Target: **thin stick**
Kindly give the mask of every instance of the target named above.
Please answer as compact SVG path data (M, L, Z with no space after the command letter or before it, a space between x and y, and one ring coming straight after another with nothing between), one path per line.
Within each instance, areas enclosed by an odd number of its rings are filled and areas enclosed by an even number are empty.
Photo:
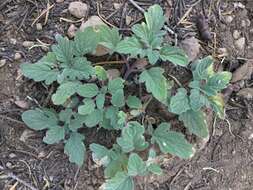
M25 181L21 179L12 173L11 172L7 174L8 177L13 179L17 181L27 187L31 189L32 190L39 190L33 186Z
M19 124L24 125L24 123L20 121L7 116L1 115L0 116L1 119L5 120L5 119Z
M175 81L178 85L178 86L183 87L183 86L176 77L172 76L174 75L166 74Z
M100 12L99 3L97 3L97 11L98 15L102 21L111 26L111 27L118 28L116 26L110 23L101 16Z
M99 62L94 64L95 66L99 65L112 64L123 64L127 62L125 61L105 61L103 62Z
M47 7L47 9L43 10L39 16L32 22L31 26L32 26L45 14L51 9L54 7L54 4L50 5L52 6Z

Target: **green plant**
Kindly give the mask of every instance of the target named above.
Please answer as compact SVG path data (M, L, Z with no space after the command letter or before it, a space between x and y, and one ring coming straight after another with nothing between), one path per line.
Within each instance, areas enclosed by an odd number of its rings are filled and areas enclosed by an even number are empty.
M99 144L91 144L89 147L92 152L93 159L96 164L105 168L104 173L107 179L102 188L108 190L114 190L119 189L130 190L134 189L134 177L146 175L150 172L159 175L163 172L156 160L157 155L168 153L183 158L190 158L194 153L194 148L185 138L183 134L172 130L169 123L163 122L156 126L146 124L141 119L152 97L168 107L168 111L176 114L190 132L200 137L204 138L208 136L208 130L204 108L211 108L220 118L224 118L224 102L219 92L226 87L231 78L231 74L227 72L214 73L213 62L210 56L195 62L192 66L193 81L189 83L188 87L176 89L176 95L171 95L173 84L163 75L164 71L159 65L153 66L159 59L172 62L173 64L186 67L188 63L187 57L181 49L172 46L163 42L164 31L162 30L165 20L161 7L154 5L145 13L145 23L134 25L132 29L133 33L131 37L122 38L117 29L106 26L100 26L96 28L89 28L77 33L73 41L56 35L57 45L52 45L52 52L50 52L35 64L21 64L21 70L25 76L39 82L43 82L47 85L58 84L58 88L51 98L54 105L58 106L56 111L52 109L41 108L27 111L22 114L23 121L31 128L35 130L47 130L43 141L48 144L64 142L64 152L69 156L69 160L81 167L85 159L85 153L84 134L80 132L81 128L99 127L109 130L119 130L121 134L111 148L107 148ZM126 81L120 77L108 80L107 71L101 66L95 66L84 56L95 51L98 44L107 48L111 53L127 54L131 60L142 58L147 58L151 64L138 70L138 80ZM136 86L144 84L146 90L151 98L147 100L129 93L125 89L130 83Z

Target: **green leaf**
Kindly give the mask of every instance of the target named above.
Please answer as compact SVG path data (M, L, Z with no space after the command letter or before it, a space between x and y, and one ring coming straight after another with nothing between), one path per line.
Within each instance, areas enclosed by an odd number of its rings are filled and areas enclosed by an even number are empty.
M120 42L119 43L116 50L117 50L118 53L125 54L130 54L131 57L137 57L137 55L139 55L143 54L143 49L142 51L143 46L139 40L135 37L129 37L127 38L126 38Z
M117 107L111 106L107 108L105 112L105 118L106 118L110 120L110 123L113 127L118 128L116 127L117 125L118 117L118 113L119 111Z
M55 94L52 95L52 100L55 105L59 105L64 104L64 102L74 94L76 93L78 86L79 83L75 82L67 82L62 84L58 87L58 88Z
M127 114L124 112L123 111L119 111L118 114L118 119L117 124L120 125L120 126L125 124L127 119Z
M185 54L183 50L177 47L175 47L168 45L166 45L162 47L160 51L160 58L164 61L169 61L176 65L184 66L184 67L188 65L189 62L188 59L187 55Z
M78 31L75 36L74 43L74 52L76 56L82 56L88 53L92 53L96 48L99 40L98 36L94 28L92 27L88 27L83 30L85 31Z
M160 56L159 52L155 50L148 50L147 54L149 62L153 65L159 60L159 56Z
M211 106L214 111L218 116L220 119L224 119L225 117L225 104L223 98L221 94L217 94L216 96L212 96L208 98L210 102Z
M65 122L65 123L69 123L71 118L73 114L72 109L64 109L66 110L61 110L61 112L59 114L59 120Z
M56 126L49 128L49 130L47 130L46 135L43 139L44 142L48 144L52 144L57 143L65 138L65 131L64 127Z
M152 173L157 175L161 175L162 174L162 170L160 166L159 165L155 163L151 163L147 168L148 171Z
M116 91L112 94L112 98L111 101L112 105L116 106L117 107L121 107L125 105L124 92L122 89L120 89Z
M172 98L171 96L170 104L170 108L169 106L170 111L176 114L180 114L184 112L185 112L190 109L189 100L188 98L186 89L182 88L179 88L177 93Z
M143 135L145 130L144 127L137 122L129 122L126 127L122 129L121 137L117 138L117 142L121 147L124 152L130 152L136 149L138 151L140 151L145 149L148 147L148 143L146 142L144 137Z
M79 80L88 79L95 73L93 68L91 65L91 64L86 58L82 57L76 57L75 59L74 57L73 63L72 65L68 65L68 67L64 68L59 78L62 79L60 80L58 78L58 82L62 82L61 81L62 80L66 80L64 79L71 80Z
M78 109L78 113L82 115L86 115L92 113L95 109L95 104L93 100L91 99L84 99L84 105L79 106Z
M195 89L192 89L191 92L190 97L189 95L190 100L190 104L192 109L195 111L196 111L200 110L203 106L207 106L209 105L209 101L208 100L205 96L201 94L199 90Z
M143 82L145 82L145 85L148 92L152 93L155 98L161 102L165 102L167 98L168 92L167 93L168 87L167 81L166 79L163 75L164 70L162 68L156 67L154 67L148 70L145 70L141 73L139 81L142 83Z
M98 78L98 79L103 81L107 79L107 73L105 69L101 66L95 66L95 73Z
M91 98L97 95L99 91L99 90L96 84L81 84L83 85L79 85L77 91L78 94L83 97L90 98Z
M118 172L112 179L106 180L106 182L102 185L101 189L106 190L134 190L134 182L132 178L133 177L128 176L126 173L122 172Z
M183 121L185 127L189 129L190 132L200 137L205 138L208 136L208 129L207 122L205 118L205 114L201 111L197 111L189 110L188 111L183 113L179 116L179 120Z
M194 80L204 80L208 79L212 75L214 71L213 70L213 60L211 56L208 56L204 58L195 62L193 65L194 67L195 65L195 70L193 67L192 71L193 69L193 76Z
M109 93L113 95L117 90L125 88L124 87L124 80L122 78L118 77L119 78L116 78L112 80L109 81L108 85L108 89Z
M135 153L131 153L129 159L127 168L128 170L128 175L131 176L144 175L146 171L146 165L142 159L138 156L139 155Z
M98 94L96 97L96 104L98 109L100 109L100 110L104 108L105 98L105 94L101 93L102 94Z
M106 25L101 25L100 27L99 25L99 30L100 40L99 44L100 44L107 48L111 50L111 53L115 51L118 44L121 40L121 36L119 34L118 29L114 28L111 28Z
M69 125L69 129L74 132L77 132L78 129L83 127L83 125L85 121L86 117L77 113L75 113L74 116L75 117L71 119Z
M135 109L139 109L142 105L141 100L135 96L128 96L127 101L126 102L129 108Z
M110 151L105 147L99 144L92 143L91 145L90 143L90 147L89 145L91 152L92 150L92 155L93 161L99 165L104 165L104 166L108 165L111 160L110 159Z
M56 35L56 40L58 44L52 46L52 49L55 54L58 61L64 63L66 65L71 64L73 59L73 42L68 40L67 38L64 38L60 35Z
M31 110L25 111L22 115L22 119L28 127L35 130L39 130L48 129L54 127L58 125L58 120L56 115L52 112L46 111L48 112L43 111L39 109L34 109L36 110Z
M163 153L169 153L173 155L175 155L181 158L188 158L192 157L193 153L193 149L192 145L187 142L184 136L180 133L168 130L170 129L170 125L167 123L161 123L155 131L152 137L152 141L157 143L159 145L160 149Z
M98 125L101 120L102 122L103 116L103 112L100 110L96 109L88 115L86 117L85 121L85 125L88 127L93 127L97 125L97 123Z
M210 78L208 79L207 83L203 88L204 90L207 86L207 88L210 88L216 91L219 91L225 88L229 83L232 77L232 74L229 72L223 71L225 72L222 72L215 74Z
M72 162L76 164L80 167L81 167L84 161L85 152L86 150L83 141L85 137L79 133L75 132L72 132L70 135L69 139L66 142L64 148L64 153L68 155L69 157L70 162Z

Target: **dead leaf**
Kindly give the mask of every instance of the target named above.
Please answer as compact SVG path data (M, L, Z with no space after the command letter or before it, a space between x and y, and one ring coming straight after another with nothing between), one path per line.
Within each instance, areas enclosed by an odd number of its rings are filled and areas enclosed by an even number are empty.
M23 100L18 100L14 102L15 104L16 105L21 108L24 109L28 109L29 107L29 106L28 102L27 102Z
M133 68L138 69L136 70L140 70L144 68L146 68L144 67L148 65L147 59L143 58L141 59L139 59L134 63Z
M109 81L114 79L120 76L120 71L117 69L109 69L108 71L107 69L107 74Z
M25 142L26 142L26 140L30 137L34 136L35 135L33 131L28 129L25 129L21 135L19 139L20 141Z
M241 80L245 80L250 79L253 71L253 60L249 60L241 66L233 73L231 82L233 83Z
M253 97L253 88L243 88L245 89L241 89L237 94L237 95L242 97L246 99L252 99Z
M180 46L181 46L187 55L188 55L189 61L194 61L197 57L200 51L200 47L201 47L199 43L198 39L197 39L194 37L189 37L191 38L187 38L182 41Z

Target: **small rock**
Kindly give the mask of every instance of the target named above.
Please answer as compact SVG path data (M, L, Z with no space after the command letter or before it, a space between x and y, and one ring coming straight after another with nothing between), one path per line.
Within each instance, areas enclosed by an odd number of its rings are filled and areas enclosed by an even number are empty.
M126 25L130 25L130 24L132 21L132 17L127 15L125 19Z
M73 38L75 35L78 29L74 24L71 24L69 28L68 29L67 34L69 38Z
M0 68L4 66L6 64L7 60L5 59L1 59L0 62Z
M234 30L233 35L234 39L236 39L236 40L240 37L241 33L240 31L236 30Z
M232 22L233 20L233 16L228 15L228 16L225 17L225 22L228 24Z
M114 79L120 76L120 71L117 69L109 69L108 71L107 69L107 74L109 81Z
M235 2L234 4L234 8L238 8L245 9L245 5L244 5L240 2Z
M92 26L106 25L105 24L98 16L92 16L90 17L89 17L87 21L82 23L80 27L81 32L82 31L86 28Z
M7 168L11 169L12 167L12 163L11 162L7 162L6 165Z
M37 23L36 25L36 29L39 31L41 31L43 28L41 23Z
M200 51L200 45L198 39L195 38L195 37L192 37L184 39L181 43L181 45L184 51L185 51L189 58L189 61L192 61L196 59Z
M227 49L225 48L220 48L216 51L218 52L218 57L221 57L219 58L223 57L227 57L229 54Z
M60 3L64 2L64 0L56 0L56 3Z
M26 48L28 48L32 47L35 43L32 41L24 41L22 45Z
M237 95L242 97L246 99L253 99L253 88L243 88L245 89L241 89L237 94Z
M16 54L15 52L14 59L15 60L20 60L22 57L21 53L17 52Z
M239 49L239 50L243 50L245 48L245 44L246 40L244 37L242 37L240 38L233 43L235 43L235 47Z
M23 100L18 100L14 102L15 104L16 105L21 108L24 109L28 109L29 107L29 106L28 102L27 102Z
M10 38L10 43L14 45L16 45L17 41L15 38Z
M16 156L16 154L12 153L10 153L9 156L9 158L15 158Z
M76 2L71 2L69 5L68 9L71 15L72 15L77 18L83 18L87 16L88 14L88 8L87 4L81 2L75 1Z
M120 3L114 3L113 5L114 9L118 9L121 8L122 4Z

